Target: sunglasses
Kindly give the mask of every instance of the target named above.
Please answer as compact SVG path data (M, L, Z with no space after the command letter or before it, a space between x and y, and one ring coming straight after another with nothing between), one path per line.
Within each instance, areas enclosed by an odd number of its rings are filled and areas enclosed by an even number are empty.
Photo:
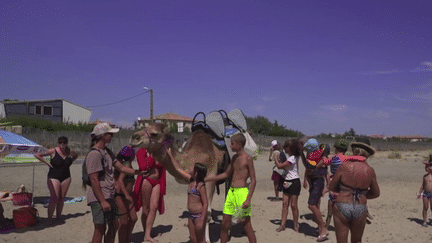
M57 143L59 144L68 144L68 143L64 141L60 141L60 142Z

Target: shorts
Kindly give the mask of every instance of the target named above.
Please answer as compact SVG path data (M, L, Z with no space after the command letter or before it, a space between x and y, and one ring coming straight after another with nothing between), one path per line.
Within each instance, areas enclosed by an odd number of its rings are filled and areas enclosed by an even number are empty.
M431 199L432 197L432 192L431 192L424 190L422 194L424 198Z
M273 171L271 179L274 181L278 182L282 177L280 174L275 171Z
M299 178L295 178L297 179L287 180L285 180L284 183L283 188L283 192L284 194L293 195L299 196L300 195L301 187L301 183Z
M234 215L237 209L242 207L243 204L247 198L249 191L247 187L239 188L233 188L231 187L228 192L226 198L225 204L224 205L223 214L230 215ZM251 204L248 208L244 209L241 216L245 217L246 216L251 216Z
M107 212L103 212L100 202L93 202L89 204L91 208L93 219L93 223L96 224L105 224L109 223L114 220L117 220L119 217L118 210L115 202L114 199L106 199L108 203L109 203L111 207L111 211Z
M318 205L318 204L320 201L325 184L324 178L322 177L319 177L315 178L311 178L311 183L309 191L310 195L309 194L308 204L311 205Z

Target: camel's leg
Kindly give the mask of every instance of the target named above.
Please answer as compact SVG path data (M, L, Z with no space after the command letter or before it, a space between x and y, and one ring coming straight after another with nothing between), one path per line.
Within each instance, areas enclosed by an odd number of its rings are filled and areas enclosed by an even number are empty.
M208 199L208 206L207 213L206 218L207 216L207 222L205 230L205 238L206 242L210 242L209 229L209 225L212 218L211 215L211 209L212 209L211 205L213 198L213 197L215 190L215 182L208 182L207 184L206 182L206 187Z

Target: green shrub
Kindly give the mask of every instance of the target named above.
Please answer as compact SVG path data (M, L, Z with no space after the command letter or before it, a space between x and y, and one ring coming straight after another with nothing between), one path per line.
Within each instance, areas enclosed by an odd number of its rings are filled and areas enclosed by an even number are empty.
M34 128L51 132L66 131L76 131L91 132L94 126L94 125L86 123L81 123L75 124L73 123L55 122L46 119L24 116L16 116L0 119L0 123L4 123L8 122L10 126L19 125L25 127Z
M402 156L401 155L398 151L394 150L392 150L388 156L389 159L401 159Z

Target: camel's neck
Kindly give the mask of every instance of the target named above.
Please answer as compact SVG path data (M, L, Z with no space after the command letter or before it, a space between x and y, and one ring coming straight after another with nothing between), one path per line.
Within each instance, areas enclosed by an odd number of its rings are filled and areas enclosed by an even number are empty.
M170 174L174 177L176 178L180 178L181 177L180 175L175 168L172 162L170 157L168 155L165 150L161 150L153 155L152 155L159 163L163 165L168 172ZM172 150L173 156L176 158L177 158L179 154ZM176 159L177 162L181 162Z

